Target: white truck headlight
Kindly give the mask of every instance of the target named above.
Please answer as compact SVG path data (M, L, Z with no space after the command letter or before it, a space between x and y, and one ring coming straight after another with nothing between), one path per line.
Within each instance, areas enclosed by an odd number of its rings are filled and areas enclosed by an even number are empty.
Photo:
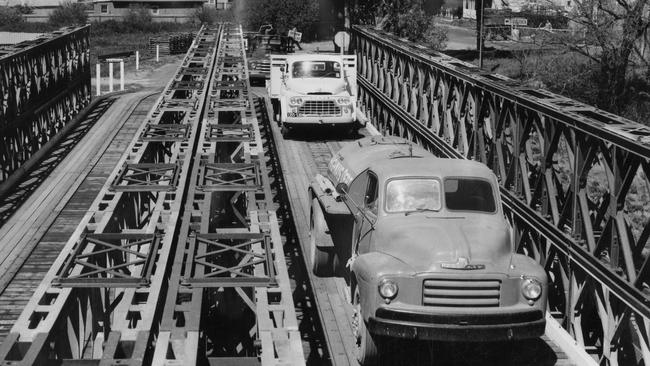
M250 63L250 68L252 69L256 69L256 64L253 62Z
M523 295L529 300L537 300L541 296L542 292L542 284L538 280L531 278L524 278L524 279L521 285Z
M384 279L380 281L378 288L380 294L383 298L388 299L392 299L397 295L398 291L398 285L392 280L388 279Z
M289 104L292 105L298 106L302 104L303 102L302 98L300 97L291 97L289 100Z
M337 104L342 105L350 105L351 103L351 102L350 98L344 97L340 97L336 99Z

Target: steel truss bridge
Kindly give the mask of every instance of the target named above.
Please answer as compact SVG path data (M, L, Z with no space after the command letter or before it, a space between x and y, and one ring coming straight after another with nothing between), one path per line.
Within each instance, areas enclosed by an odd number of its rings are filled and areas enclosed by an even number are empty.
M182 365L205 364L248 365L301 365L305 362L282 240L273 202L265 148L249 82L241 27L229 24L203 27L179 66L83 218L0 347L0 365L86 364L91 365ZM406 137L443 157L478 160L492 168L500 180L502 197L515 234L517 250L543 263L550 277L549 324L557 323L579 348L604 365L650 364L647 243L650 227L643 209L650 204L650 128L544 90L526 88L505 77L484 72L473 66L368 27L354 26L353 48L357 55L360 108L381 133ZM2 123L20 117L11 86L6 71L3 75ZM3 135L3 179L29 157L14 160L16 142L8 149ZM44 128L59 126L60 118L41 120ZM76 56L87 63L81 45ZM88 42L85 34L78 42Z
M304 360L276 215L269 207L271 198L258 124L254 113L241 28L231 25L202 28L179 68L162 93L101 191L34 294L0 348L1 364L48 365L53 363L107 365L127 364L186 365L208 362L240 364L261 358L263 364L301 365ZM200 318L206 307L210 308L207 318ZM215 324L223 325L215 332Z
M523 87L517 82L501 76L483 72L475 66L427 49L389 34L356 25L353 30L353 41L358 60L358 79L361 107L380 132L409 138L443 157L479 160L491 168L500 180L502 199L515 233L517 250L535 258L546 268L550 282L549 306L551 315L572 336L579 347L596 357L599 364L617 365L650 364L650 300L648 293L650 263L644 249L650 233L650 222L632 216L642 210L633 200L647 188L650 169L650 128L547 91ZM648 206L650 200L647 189L644 198L639 197L641 207Z
M75 28L65 28L41 37L35 40L0 49L0 196L12 187L20 172L40 156L77 113L89 104L91 95L90 84L90 62L89 39L90 26Z

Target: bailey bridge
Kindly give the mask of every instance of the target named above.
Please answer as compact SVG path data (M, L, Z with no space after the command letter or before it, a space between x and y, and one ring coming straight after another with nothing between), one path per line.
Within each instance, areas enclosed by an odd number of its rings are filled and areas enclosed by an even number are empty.
M383 32L360 26L352 27L352 50L357 56L359 107L370 124L357 136L344 138L322 134L285 140L274 122L266 90L250 86L242 28L231 23L203 27L163 90L144 89L108 95L91 101L88 27L71 28L4 50L0 57L0 274L0 365L356 365L349 304L342 279L313 277L307 253L309 214L308 182L314 174L325 171L333 151L371 133L406 137L442 157L479 160L489 166L499 178L502 200L514 231L517 250L534 258L545 267L550 280L546 335L540 339L517 343L506 353L502 343L425 345L414 342L390 343L385 364L650 365L648 255L645 249L650 233L647 209L650 205L650 128L550 92L533 88ZM397 350L408 352L409 358L394 356Z

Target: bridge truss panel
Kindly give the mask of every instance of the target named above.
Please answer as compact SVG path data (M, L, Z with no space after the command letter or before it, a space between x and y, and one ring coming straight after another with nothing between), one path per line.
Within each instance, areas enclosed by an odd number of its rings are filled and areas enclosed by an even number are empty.
M165 304L153 361L155 365L229 364L305 365L304 357L276 213L271 210L272 196L260 132L251 95L241 26L226 24L222 33L199 134L189 188Z
M642 212L650 203L650 128L547 91L522 87L515 81L499 75L485 73L472 65L424 48L387 33L356 26L353 30L355 51L358 57L359 102L361 108L380 132L408 138L440 156L478 160L489 166L500 180L502 201L514 228L516 249L534 258L544 266L549 276L549 311L576 341L602 364L650 364L650 299L648 295L650 262L646 247L650 233L650 224Z
M176 73L157 101L84 217L30 300L0 348L0 364L46 365L69 362L103 365L125 364L134 365L150 364L157 331L162 313L161 300L166 292L170 260L176 244L179 218L191 166L192 143L199 132L200 116L208 87L208 81L215 59L220 28L202 27ZM175 90L176 80L192 80L192 84ZM189 67L194 71L185 74Z
M13 46L0 49L0 193L9 187L5 187L10 176L31 159L38 156L38 151L57 135L79 112L89 104L91 96L89 34L90 26L64 28L31 41L22 42Z

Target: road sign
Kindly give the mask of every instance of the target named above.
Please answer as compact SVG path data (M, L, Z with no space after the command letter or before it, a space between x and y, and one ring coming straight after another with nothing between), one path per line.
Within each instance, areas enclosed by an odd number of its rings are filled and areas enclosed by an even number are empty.
M350 41L350 36L347 32L343 31L339 31L335 36L334 39L335 44L339 47L345 49L347 49L349 45Z
M504 18L504 25L521 26L527 26L527 20L526 18L516 17L514 18Z

